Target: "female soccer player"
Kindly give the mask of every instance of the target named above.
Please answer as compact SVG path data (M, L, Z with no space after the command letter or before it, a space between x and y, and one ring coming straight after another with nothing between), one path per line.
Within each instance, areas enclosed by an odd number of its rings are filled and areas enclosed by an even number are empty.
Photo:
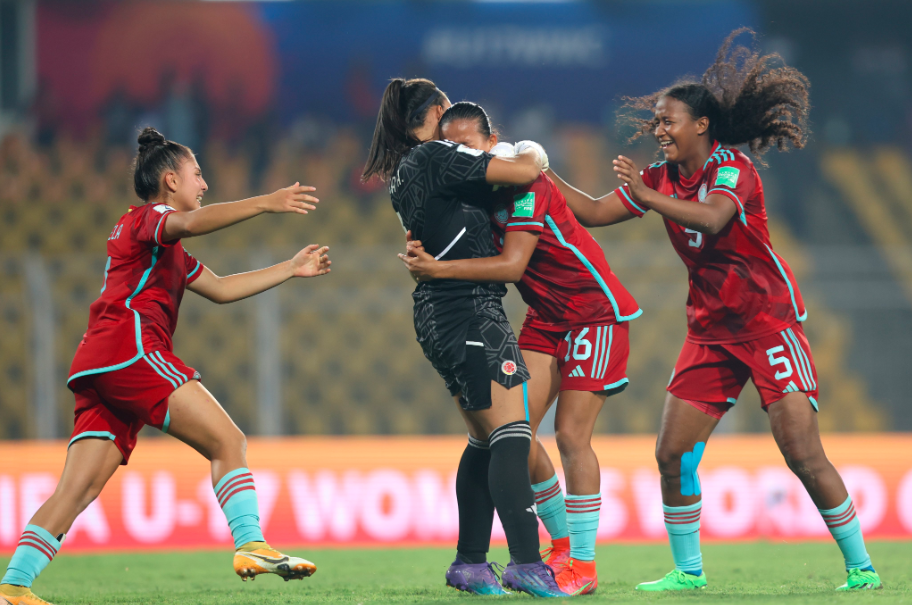
M422 250L420 241L409 242L409 254L399 256L418 280L453 279L480 282L514 282L529 308L518 342L531 374L528 390L529 416L534 436L543 416L559 391L555 425L556 438L566 476L568 495L565 502L553 465L537 438L529 460L538 513L553 539L545 561L556 570L558 586L568 594L589 594L597 588L594 549L601 505L599 463L590 443L595 422L607 396L619 393L627 387L626 367L629 347L627 322L643 313L609 267L601 248L570 212L562 194L544 173L530 186L504 189L491 217L499 255L495 257L439 261ZM485 110L474 103L460 102L450 107L439 121L444 139L489 153L499 144Z
M761 180L749 158L733 146L746 145L758 156L773 146L803 148L808 110L808 82L804 75L789 66L772 67L775 55L762 56L746 47L732 48L734 38L748 29L733 31L700 82L685 81L646 97L627 99L627 108L654 112L651 119L635 119L641 133L654 135L666 159L641 171L624 155L613 162L623 186L597 200L557 180L574 212L586 226L611 225L653 210L663 216L670 240L689 271L688 335L672 374L656 448L667 528L676 569L660 580L641 584L636 589L654 591L698 589L706 585L699 542L701 489L697 471L707 440L724 413L733 406L748 377L755 383L770 419L771 431L789 467L803 483L845 557L848 579L839 591L883 587L866 551L859 521L841 477L824 453L817 424L817 377L809 345L800 324L808 315L790 267L771 249Z
M27 525L0 585L0 596L12 605L46 604L29 590L33 581L54 557L76 517L96 498L119 465L127 465L141 427L148 424L185 442L211 461L212 484L235 541L234 571L245 580L262 573L275 573L286 580L308 577L317 569L312 562L280 553L266 544L260 529L256 489L245 459L246 442L243 434L200 381L200 375L173 354L172 337L185 287L217 303L235 302L274 287L291 278L324 275L331 270L326 248L311 244L286 262L265 269L226 277L217 276L183 249L180 239L210 233L267 212L307 214L318 200L307 194L315 189L296 184L266 196L200 207L207 186L191 149L166 139L151 127L139 134L139 150L134 163L134 189L144 205L132 206L114 227L107 241L108 257L100 296L91 306L88 330L77 349L67 382L76 397L75 425L63 473L54 494L43 504Z
M539 557L538 527L528 469L531 429L525 415L521 385L530 377L501 303L506 287L496 283L477 283L454 279L419 283L413 293L415 329L422 350L443 379L459 407L468 428L469 441L458 467L456 487L460 521L456 560L446 573L447 583L459 589L484 595L505 593L486 557L495 507L504 527L512 560L502 575L503 586L543 597L567 596L557 588L553 572ZM493 197L491 184L524 185L535 181L546 159L543 150L531 147L514 158L501 158L440 139L439 119L451 103L428 79L393 79L384 94L368 159L363 175L365 180L376 174L389 183L392 204L404 228L422 240L427 251L439 258L458 259L496 256L489 215Z

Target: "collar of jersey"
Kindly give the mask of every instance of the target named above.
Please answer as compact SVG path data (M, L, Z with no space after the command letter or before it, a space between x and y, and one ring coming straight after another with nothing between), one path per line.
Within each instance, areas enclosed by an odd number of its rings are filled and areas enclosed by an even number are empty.
M702 178L707 167L716 158L712 157L721 149L721 143L716 141L711 151L710 156L703 166L696 171L692 176L688 178L683 176L678 169L677 176L678 180L683 186L688 187L698 183Z

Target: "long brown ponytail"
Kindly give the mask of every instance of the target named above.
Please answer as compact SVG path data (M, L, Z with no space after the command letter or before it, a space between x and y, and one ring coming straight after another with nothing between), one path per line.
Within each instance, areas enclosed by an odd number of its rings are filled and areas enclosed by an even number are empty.
M387 180L404 154L421 142L411 133L423 125L429 108L435 106L442 106L446 97L431 80L423 79L409 79L397 78L392 80L384 92L367 161L361 177L363 181L368 181L375 173L383 180Z

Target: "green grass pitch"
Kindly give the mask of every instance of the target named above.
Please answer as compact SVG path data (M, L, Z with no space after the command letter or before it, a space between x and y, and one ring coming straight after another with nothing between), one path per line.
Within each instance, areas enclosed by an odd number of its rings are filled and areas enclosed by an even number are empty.
M365 605L372 603L466 602L485 598L459 593L444 586L444 572L453 557L453 549L338 550L289 550L318 564L318 571L312 578L287 583L276 577L261 576L257 581L244 583L232 573L231 552L208 552L98 555L82 556L61 554L32 587L38 595L56 604L226 604L347 603ZM860 594L835 593L833 589L846 579L838 549L830 542L794 544L761 542L704 545L704 562L710 587L697 593L647 594L634 592L636 582L658 579L673 567L666 545L607 545L598 547L600 586L595 596L577 597L585 603L644 603L658 600L683 599L688 602L813 603L851 602L912 603L912 542L871 542L868 549L887 588ZM506 561L506 550L495 548L491 560ZM525 594L499 600L529 600Z

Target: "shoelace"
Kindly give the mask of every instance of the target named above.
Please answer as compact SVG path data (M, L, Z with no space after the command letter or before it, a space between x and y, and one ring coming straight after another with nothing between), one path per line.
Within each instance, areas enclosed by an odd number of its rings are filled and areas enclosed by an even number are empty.
M504 569L505 567L496 562L489 562L488 567L497 580L500 582L501 580Z

